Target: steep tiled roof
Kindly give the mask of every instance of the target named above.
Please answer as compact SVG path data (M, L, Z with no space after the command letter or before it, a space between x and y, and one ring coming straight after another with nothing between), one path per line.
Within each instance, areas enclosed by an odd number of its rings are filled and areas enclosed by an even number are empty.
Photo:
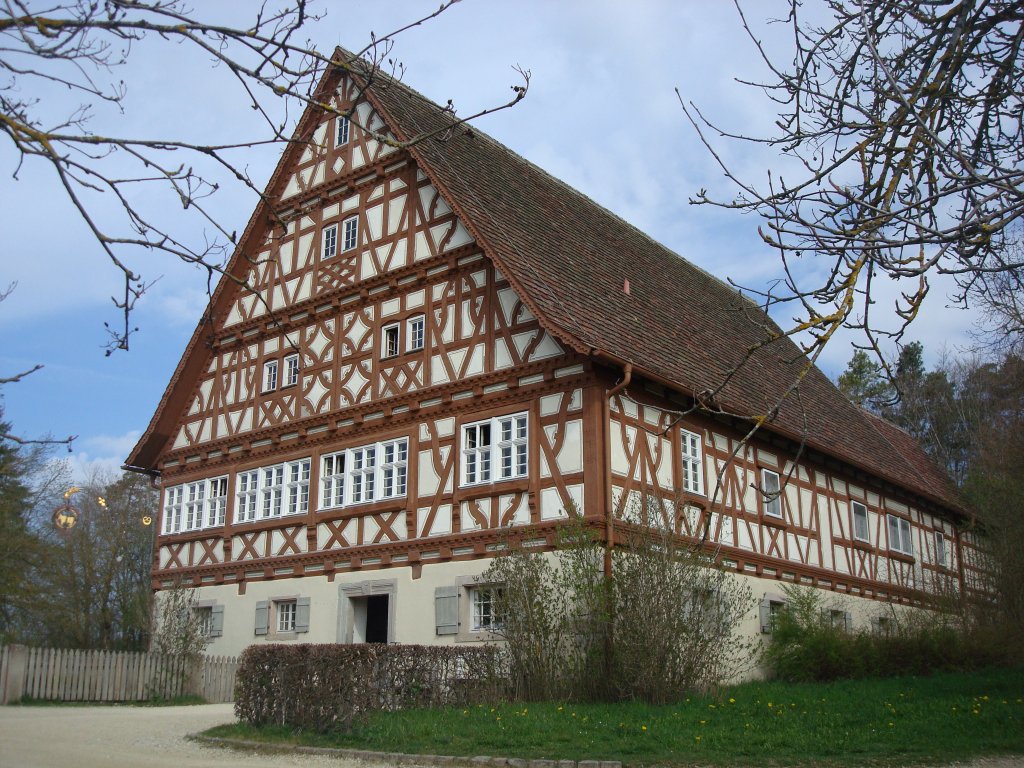
M760 309L724 283L690 263L607 210L474 128L461 126L445 136L416 143L410 151L467 224L479 242L525 296L549 331L577 350L633 364L636 370L692 394L714 390L747 353L779 329ZM817 368L810 369L796 393L785 400L771 428L798 440L803 435L809 446L850 463L952 509L961 510L954 487L908 435L851 404ZM761 349L742 365L715 400L723 410L746 415L764 414L792 384L806 360L790 340L782 338ZM372 89L368 94L403 140L439 129L452 121L437 105L400 83Z

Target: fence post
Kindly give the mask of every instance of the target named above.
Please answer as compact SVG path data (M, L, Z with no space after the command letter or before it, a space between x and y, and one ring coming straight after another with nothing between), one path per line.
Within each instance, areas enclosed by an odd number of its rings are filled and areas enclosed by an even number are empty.
M7 664L0 689L0 704L6 704L19 701L24 695L26 682L29 652L27 646L16 644L8 645Z

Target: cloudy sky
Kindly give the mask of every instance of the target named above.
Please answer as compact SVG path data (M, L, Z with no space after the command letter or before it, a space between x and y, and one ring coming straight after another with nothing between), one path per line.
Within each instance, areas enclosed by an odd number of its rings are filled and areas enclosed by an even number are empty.
M645 0L627 3L610 0L464 0L440 17L401 35L392 53L406 65L404 81L438 103L451 99L461 115L508 100L517 65L531 72L529 95L516 108L480 119L478 127L713 274L762 288L781 273L777 257L760 242L755 219L687 203L689 197L703 187L724 198L733 192L683 116L675 89L726 126L749 131L771 126L774 114L757 92L735 80L756 80L763 73L731 3L700 0ZM7 419L23 437L78 435L71 459L83 474L93 467L118 467L147 425L206 303L206 275L160 255L137 253L132 265L154 284L139 303L130 351L104 356L105 324L120 320L110 298L123 291L119 279L57 185L52 169L30 159L21 168L11 143L0 138L0 216L4 233L0 271L0 288L16 282L16 288L0 306L0 378L42 364L45 368L23 381L0 388ZM263 138L266 132L229 75L178 44L136 45L127 65L103 77L126 82L125 113L98 108L91 127L96 133L189 138L212 142ZM439 0L356 0L320 4L324 17L306 32L323 51L339 44L352 50L435 9ZM939 284L913 331L933 359L941 350L969 344L970 316L951 309ZM256 201L252 192L226 182L208 205L228 230L242 230ZM749 178L760 179L785 163L772 153L723 142L722 155ZM747 11L761 39L781 45L780 30L762 23L783 7L773 0L750 1ZM269 177L281 148L250 150L240 161L261 185ZM209 225L168 207L166 217L186 241L198 242L211 234ZM244 26L257 3L203 3L194 6ZM851 354L849 339L840 338L826 354L823 367L834 378ZM55 116L80 103L62 91L45 91L39 106ZM102 217L110 200L91 200Z

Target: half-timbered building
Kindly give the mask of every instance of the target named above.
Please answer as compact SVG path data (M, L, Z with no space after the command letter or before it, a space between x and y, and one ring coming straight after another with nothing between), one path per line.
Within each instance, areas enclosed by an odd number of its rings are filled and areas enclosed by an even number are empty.
M817 369L809 370L796 396L780 400L803 361L785 337L745 357L775 327L754 303L543 171L408 88L377 73L369 89L356 70L327 73L320 92L340 113L308 109L268 186L128 466L158 478L162 491L153 565L153 588L193 588L215 653L230 653L267 640L455 642L481 638L493 621L490 591L477 580L511 529L538 547L551 547L558 524L580 514L606 535L656 498L682 536L704 535L726 566L748 580L766 610L789 582L847 595L866 618L874 605L917 602L941 580L962 588L974 569L955 490L905 433L850 404ZM741 442L751 421L779 410L749 442Z

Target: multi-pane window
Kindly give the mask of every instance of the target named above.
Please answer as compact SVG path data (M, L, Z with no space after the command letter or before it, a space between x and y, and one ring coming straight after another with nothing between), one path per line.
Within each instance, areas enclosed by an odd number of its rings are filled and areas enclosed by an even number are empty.
M528 418L526 412L491 419L462 426L462 486L523 477L528 473Z
M325 259L331 258L337 254L337 242L338 226L335 224L324 228L322 238L322 258Z
M209 606L197 607L193 609L195 618L197 633L202 637L211 637L213 630L213 609Z
M853 535L855 539L866 542L869 540L868 514L866 505L859 502L852 501Z
M407 492L408 462L408 438L394 440L352 448L322 457L321 476L321 508L339 507L405 496Z
M264 371L262 392L268 392L275 390L278 384L278 360L269 360L264 363Z
M284 359L285 374L284 379L284 386L292 386L297 384L300 366L299 357L298 353L288 354Z
M297 604L296 600L283 600L274 602L276 617L276 631L280 633L294 632L296 628L296 624Z
M704 495L703 483L701 437L697 434L681 429L683 484L684 490L690 493Z
M503 623L499 605L503 595L503 588L495 586L481 586L470 589L471 607L471 625L473 631L492 631L500 629Z
M343 116L339 116L336 121L336 139L335 146L339 147L347 144L349 140L350 126L350 118Z
M181 530L182 510L182 506L184 486L179 485L165 489L164 497L163 520L163 526L162 533L167 534Z
M408 319L407 324L407 331L408 335L407 340L408 351L414 351L423 349L424 345L424 336L425 320L423 315L419 315Z
M386 358L398 355L400 350L400 327L398 323L385 326L382 330L382 356Z
M934 530L935 554L935 561L938 566L945 568L949 566L946 539L942 531Z
M767 469L761 469L761 489L764 515L780 518L782 517L781 492L779 473Z
M343 238L342 251L348 251L353 249L357 246L358 238L358 216L353 216L344 220L343 225Z
M238 473L236 480L236 505L235 522L242 523L256 520L259 506L259 470L251 470Z
M224 525L227 490L227 476L210 479L206 479L170 487L165 490L162 533L168 534L220 526Z
M913 555L913 547L911 537L911 528L910 521L904 518L889 514L888 519L889 549L895 551L908 555Z
M303 459L262 468L260 472L260 501L259 518L265 518L286 515L305 514L308 510L310 459Z

